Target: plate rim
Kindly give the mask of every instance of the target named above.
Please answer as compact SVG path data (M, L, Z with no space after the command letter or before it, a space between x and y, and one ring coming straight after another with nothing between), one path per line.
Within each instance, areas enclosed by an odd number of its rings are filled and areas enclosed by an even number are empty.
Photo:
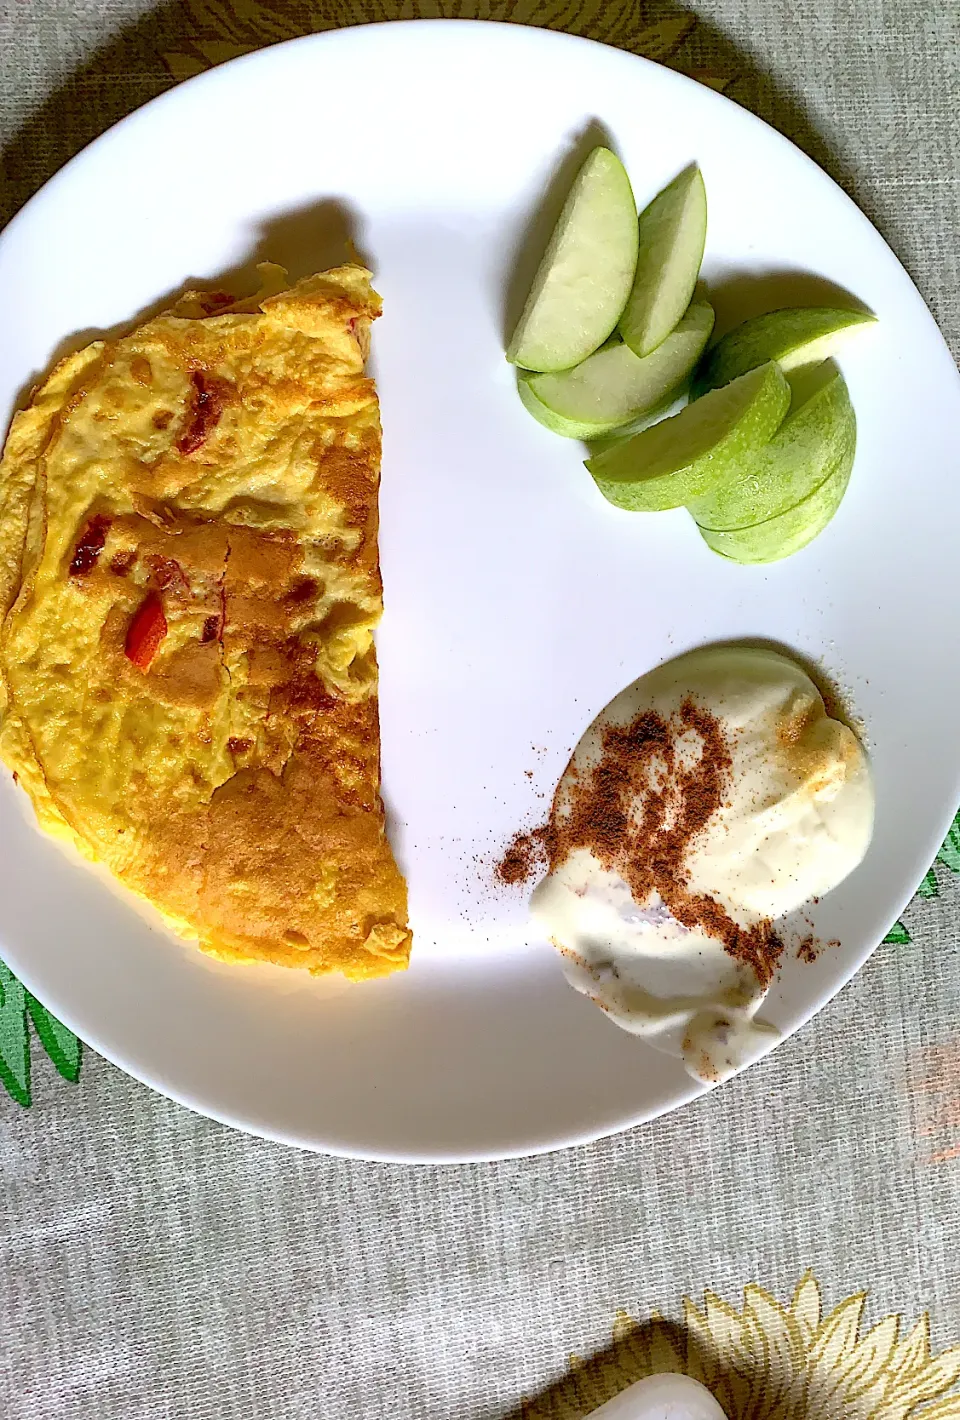
M265 65L283 65L283 52L356 42L359 33L377 40L400 29L475 31L497 31L506 43L604 50L624 61L668 73L672 84L693 90L725 110L734 109L748 128L757 125L824 181L871 238L881 242L937 336L950 361L960 394L960 379L949 346L914 281L887 240L840 184L800 147L770 123L728 97L661 63L605 41L550 28L507 21L413 17L340 26L263 46L173 85L109 126L65 163L17 211L0 234L0 254L18 230L57 197L61 184L78 171L94 150L104 150L120 131L134 126L143 116L180 104L183 92L236 84L239 73ZM361 1149L291 1135L198 1101L178 1087L142 1071L100 1040L88 1041L84 1033L75 1031L90 1049L145 1086L196 1114L246 1134L312 1153L384 1163L448 1165L532 1157L596 1143L669 1114L710 1093L716 1088L692 1080L683 1093L665 1108L647 1108L610 1127L577 1130L549 1142L492 1151L455 1149L450 1152ZM865 965L916 894L918 884L899 895L884 936L858 954L854 962L845 967L762 1056L762 1060L827 1006ZM929 831L931 863L945 838L957 810ZM28 991L46 1005L31 983L30 962L10 968ZM70 1002L50 1009L70 1030L75 1030ZM954 800L960 803L960 760L954 782ZM21 403L17 400L8 412L11 417Z

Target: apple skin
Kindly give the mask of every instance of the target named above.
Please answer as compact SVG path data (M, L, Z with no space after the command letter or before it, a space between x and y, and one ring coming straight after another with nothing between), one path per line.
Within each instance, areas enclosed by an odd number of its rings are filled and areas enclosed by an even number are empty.
M820 386L803 404L791 411L769 443L739 467L733 477L686 505L700 527L712 531L732 531L764 522L794 507L830 478L856 447L856 418L842 373L830 362L824 366L824 378Z
M748 319L723 336L707 353L694 380L694 397L721 386L759 365L775 359L785 371L829 358L851 336L875 323L876 318L867 312L824 307L791 307L770 312Z
M766 564L789 557L809 544L830 522L840 505L847 490L854 462L854 450L850 449L828 480L797 505L774 517L750 527L726 531L716 531L700 528L701 536L711 549L727 559L744 564Z
M734 476L736 468L772 438L787 412L790 398L789 386L777 364L770 363L696 402L634 436L585 461L604 498L628 511L660 511L679 507L706 493L708 489Z
M616 424L603 425L581 420L570 419L551 410L539 399L532 386L529 376L524 372L518 372L517 387L519 396L528 413L553 434L576 440L587 441L601 437L620 426Z

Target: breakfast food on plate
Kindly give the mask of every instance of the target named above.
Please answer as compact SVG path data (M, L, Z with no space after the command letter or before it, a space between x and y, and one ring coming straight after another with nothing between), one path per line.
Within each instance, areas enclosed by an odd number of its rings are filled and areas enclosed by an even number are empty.
M687 309L694 293L704 252L707 226L707 207L705 186L699 168L691 165L650 202L639 218L639 248L635 280L629 297L618 323L623 340L639 357L647 356L661 344L675 328Z
M95 343L62 361L13 422L0 468L0 669L3 703L0 750L34 803L40 821L156 905L175 929L216 955L368 978L406 966L410 947L405 886L386 838L380 793L376 663L372 633L381 611L377 532L380 433L376 389L363 372L369 328L381 305L364 268L344 265L287 288L281 268L261 267L268 291L245 302L220 293L194 293L121 340Z
M596 350L612 334L630 293L636 269L639 237L636 208L630 183L621 161L608 149L599 146L590 154L577 175L540 265L507 353L507 358L526 369L545 372L569 368Z
M725 335L710 351L697 371L696 390L698 394L727 383L760 364L775 359L785 371L818 363L833 356L848 338L875 323L875 317L868 312L816 307L797 307L777 310L746 320Z
M818 387L798 404L795 391L793 410L766 445L741 464L735 476L710 489L703 497L687 502L706 542L724 555L740 562L771 561L799 549L824 527L844 495L853 467L856 444L856 419L845 381L829 360L817 368Z
M599 200L584 201L583 175L596 170L595 189L623 191L616 159L605 149L597 149L584 167L555 232L507 357L520 367L517 390L526 409L552 433L595 442L587 465L601 493L615 506L636 513L688 506L708 546L731 562L766 563L792 555L820 533L838 510L851 476L856 444L856 424L843 379L831 365L819 382L836 377L830 395L812 400L808 380L795 381L791 400L782 372L815 369L850 336L875 321L870 313L822 307L780 309L746 320L703 353L713 327L713 310L696 290L706 241L707 209L704 181L696 165L683 170L639 215L633 283L613 321L619 333L608 339L614 295L623 290L609 276L615 248L628 205L622 201L609 239ZM549 327L549 340L538 344L529 333L541 323ZM677 399L690 400L686 408L675 410Z
M783 420L790 401L789 386L777 364L769 363L663 420L591 457L586 465L606 500L623 509L653 511L680 507L736 474L744 460L761 451Z
M554 373L520 373L518 387L523 403L551 431L575 438L594 439L653 414L678 395L708 341L714 322L714 311L707 301L693 301L675 328L651 354L638 358L626 343L613 340L571 370Z
M557 789L544 840L549 870L532 896L533 916L560 951L570 984L596 1001L615 1023L682 1058L689 1072L715 1083L759 1054L775 1033L756 1016L784 952L784 917L838 886L863 860L873 831L874 795L867 757L851 729L829 716L813 681L795 662L775 651L715 645L664 664L629 686L604 709L584 734Z

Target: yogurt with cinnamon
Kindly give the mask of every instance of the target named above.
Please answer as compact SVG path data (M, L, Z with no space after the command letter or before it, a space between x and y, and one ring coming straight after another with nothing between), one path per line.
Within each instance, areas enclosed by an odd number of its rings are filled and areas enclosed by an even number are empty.
M774 650L715 645L677 658L634 682L606 707L584 734L559 785L543 841L550 869L533 894L531 912L561 953L570 984L592 998L619 1025L680 1056L693 1076L714 1084L759 1055L777 1034L757 1015L784 951L782 918L836 887L865 856L873 826L874 792L866 754L851 729L828 715L821 695L803 668Z

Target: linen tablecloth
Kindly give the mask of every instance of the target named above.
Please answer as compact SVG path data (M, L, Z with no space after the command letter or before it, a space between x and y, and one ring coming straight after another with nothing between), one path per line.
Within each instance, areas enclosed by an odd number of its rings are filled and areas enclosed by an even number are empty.
M960 1350L933 1357L960 1338L960 834L954 831L903 922L850 986L807 1027L756 1068L670 1117L599 1144L527 1161L440 1168L370 1165L310 1156L226 1130L160 1098L76 1044L4 971L0 978L0 1286L0 1418L18 1420L291 1420L295 1417L575 1418L648 1368L686 1368L711 1382L731 1416L902 1417L923 1401L932 1420L959 1416ZM335 25L418 15L506 19L567 29L647 54L723 91L779 127L832 174L872 218L910 270L956 354L960 349L960 5L944 0L692 0L689 5L601 0L263 0L4 0L0 8L1 221L63 163L108 125L177 81L260 45Z

